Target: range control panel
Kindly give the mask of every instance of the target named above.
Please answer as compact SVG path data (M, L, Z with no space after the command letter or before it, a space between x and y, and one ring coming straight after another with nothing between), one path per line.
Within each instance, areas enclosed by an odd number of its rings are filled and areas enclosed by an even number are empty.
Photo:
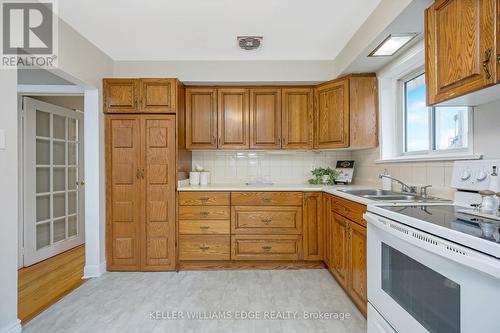
M479 191L489 189L490 185L491 175L493 172L494 167L496 167L496 173L500 175L500 160L479 160L475 161L457 161L454 163L451 187L462 190ZM497 180L500 179L498 176Z

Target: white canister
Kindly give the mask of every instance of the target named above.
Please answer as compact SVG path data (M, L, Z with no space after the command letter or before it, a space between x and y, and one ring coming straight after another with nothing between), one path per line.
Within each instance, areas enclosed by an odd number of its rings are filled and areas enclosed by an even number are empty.
M189 175L189 181L190 185L199 185L200 183L200 172L192 171Z
M209 183L210 177L210 173L207 171L203 171L205 172L200 172L200 185L208 185Z

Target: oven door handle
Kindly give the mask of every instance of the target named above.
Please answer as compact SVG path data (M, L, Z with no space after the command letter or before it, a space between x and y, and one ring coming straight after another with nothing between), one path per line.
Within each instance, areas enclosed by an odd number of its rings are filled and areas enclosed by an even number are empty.
M459 245L448 241L436 236L429 234L392 220L378 216L368 211L364 216L368 223L384 232L387 232L393 236L433 254L452 260L458 263L477 270L498 279L500 278L500 260L494 258L490 256ZM370 233L368 230L368 238L370 238Z

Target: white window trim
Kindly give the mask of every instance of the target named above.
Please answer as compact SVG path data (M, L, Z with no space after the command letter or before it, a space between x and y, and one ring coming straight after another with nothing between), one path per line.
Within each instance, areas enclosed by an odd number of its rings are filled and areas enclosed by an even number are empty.
M482 155L474 154L473 129L473 110L469 112L468 147L463 149L433 150L408 153L404 152L404 135L403 131L404 117L401 107L403 103L402 85L404 84L404 79L424 71L425 52L423 40L415 45L376 74L379 78L379 96L380 124L379 128L380 146L380 159L374 163L389 163L423 161L444 161L464 159L481 159Z

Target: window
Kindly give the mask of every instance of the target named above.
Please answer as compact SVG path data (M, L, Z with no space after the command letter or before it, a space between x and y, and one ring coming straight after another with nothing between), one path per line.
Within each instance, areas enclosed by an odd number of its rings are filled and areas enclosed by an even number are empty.
M426 96L425 75L422 71L401 80L403 99L402 116L403 122L402 141L403 145L402 150L402 155L417 154L444 153L463 151L469 150L469 120L471 112L471 108L464 106L452 106L426 107Z

